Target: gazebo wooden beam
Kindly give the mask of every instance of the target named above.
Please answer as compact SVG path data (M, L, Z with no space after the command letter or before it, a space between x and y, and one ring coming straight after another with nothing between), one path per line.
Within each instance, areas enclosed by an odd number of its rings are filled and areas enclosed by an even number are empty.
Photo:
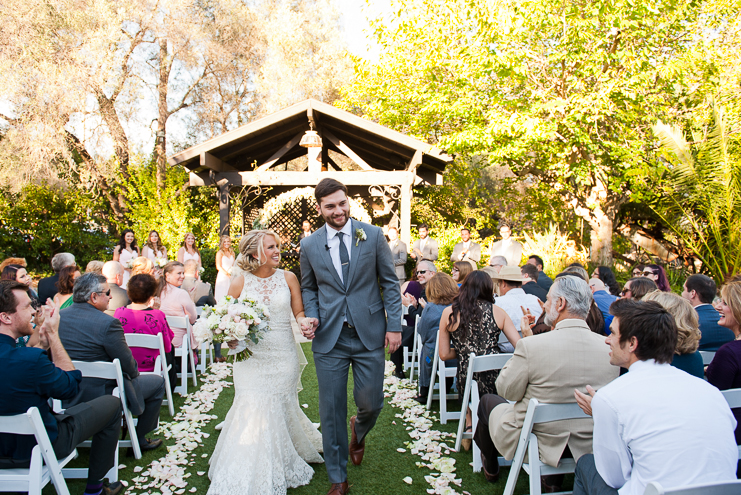
M334 178L348 186L394 185L413 184L415 179L415 174L407 171L328 171L324 172L292 171L278 171L268 170L263 172L223 172L215 174L215 181L220 182L225 179L231 186L314 186L323 179L329 177ZM190 173L190 186L202 186L211 185L212 181L201 174Z
M258 167L254 172L262 172L268 169L272 166L276 164L282 157L296 146L300 142L301 138L304 134L304 132L299 132L289 141L280 148L263 164Z
M327 129L323 129L323 136L325 137L344 154L364 170L368 171L375 170L369 165L346 144L335 136L332 132Z

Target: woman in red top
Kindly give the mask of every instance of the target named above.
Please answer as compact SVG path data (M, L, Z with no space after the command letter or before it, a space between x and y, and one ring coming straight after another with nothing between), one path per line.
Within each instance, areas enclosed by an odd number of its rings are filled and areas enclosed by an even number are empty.
M162 356L167 364L172 364L174 360L174 349L172 345L173 332L167 324L166 315L158 309L152 309L151 302L154 297L158 287L158 283L152 275L146 274L141 274L130 277L126 291L131 302L128 306L116 309L114 316L120 320L125 333L133 333L154 335L162 334L166 356ZM132 354L138 364L139 371L144 372L154 371L154 364L160 352L154 349L138 348L132 348ZM169 371L171 388L177 383L174 366Z

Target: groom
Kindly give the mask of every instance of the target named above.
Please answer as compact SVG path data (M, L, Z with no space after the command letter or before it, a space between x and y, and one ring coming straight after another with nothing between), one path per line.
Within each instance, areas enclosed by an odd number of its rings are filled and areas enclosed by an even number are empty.
M318 210L326 225L301 241L300 257L303 301L307 318L302 324L302 334L313 342L312 347L319 388L319 409L322 427L324 456L329 480L332 484L327 495L344 495L348 492L347 473L348 452L354 465L362 463L366 435L374 425L383 406L383 384L385 364L384 345L392 353L401 345L401 297L391 253L380 228L350 218L347 188L337 180L327 178L321 181L314 190ZM350 419L351 441L348 449L347 424L347 383L349 367L352 363L354 386L353 393L358 413Z

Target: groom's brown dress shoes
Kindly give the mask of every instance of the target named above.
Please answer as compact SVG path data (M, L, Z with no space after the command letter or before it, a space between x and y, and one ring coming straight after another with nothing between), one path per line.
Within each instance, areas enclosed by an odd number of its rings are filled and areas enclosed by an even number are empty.
M362 442L358 442L356 434L355 429L356 416L353 416L350 421L351 431L351 441L349 447L349 452L352 463L357 466L361 464L363 459L364 454L365 438Z
M333 483L327 495L346 495L349 491L349 487L347 481L342 483Z

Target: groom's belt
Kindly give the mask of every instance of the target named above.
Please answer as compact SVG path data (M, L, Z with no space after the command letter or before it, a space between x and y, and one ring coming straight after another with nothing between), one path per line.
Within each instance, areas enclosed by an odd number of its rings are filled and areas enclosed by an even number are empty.
M343 321L343 326L345 326L349 328L350 329L355 329L355 327L347 322L346 320L344 323Z

